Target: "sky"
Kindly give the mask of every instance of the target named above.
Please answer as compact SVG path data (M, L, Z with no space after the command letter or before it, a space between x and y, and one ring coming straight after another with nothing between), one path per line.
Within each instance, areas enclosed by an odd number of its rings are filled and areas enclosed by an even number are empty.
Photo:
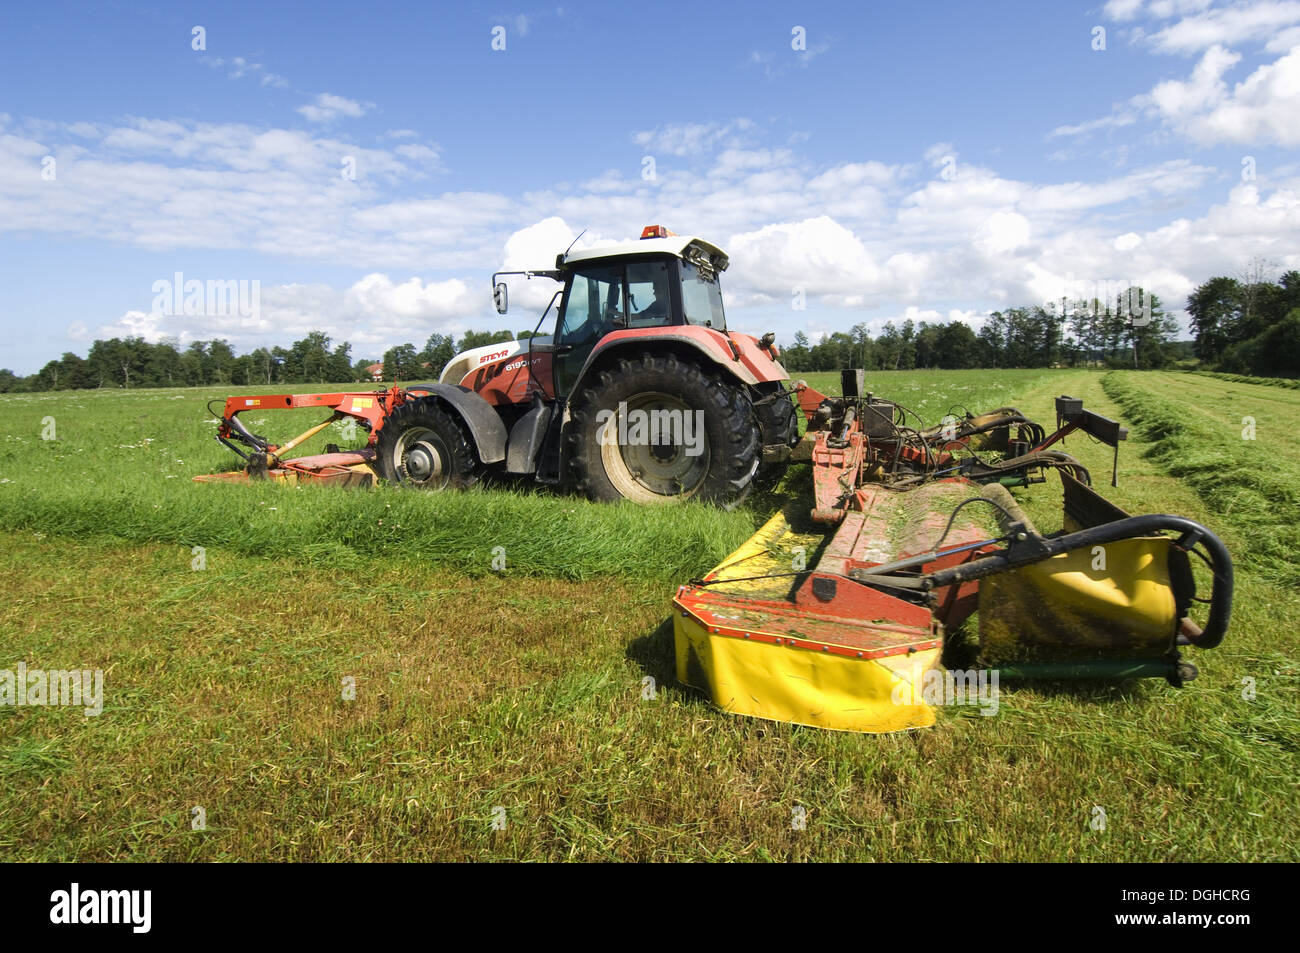
M788 340L894 320L982 322L989 312L1140 283L1178 313L1192 288L1211 276L1300 267L1300 0L1113 0L1109 2L719 3L323 3L3 4L0 27L0 365L25 375L68 350L84 355L93 339L131 335L188 342L224 337L241 353L323 330L359 358L378 358L388 346L471 329L532 328L555 287L543 279L512 284L510 315L494 313L489 279L499 267L547 267L576 237L582 246L635 238L648 223L712 240L732 257L723 280L729 327ZM246 292L186 302L194 285Z

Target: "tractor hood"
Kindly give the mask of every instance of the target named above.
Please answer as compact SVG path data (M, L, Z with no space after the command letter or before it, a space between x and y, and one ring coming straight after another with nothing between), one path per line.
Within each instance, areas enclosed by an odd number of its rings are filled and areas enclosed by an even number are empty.
M515 355L527 349L528 340L511 340L470 349L455 356L444 368L439 379L440 383L460 384L463 379L477 368Z

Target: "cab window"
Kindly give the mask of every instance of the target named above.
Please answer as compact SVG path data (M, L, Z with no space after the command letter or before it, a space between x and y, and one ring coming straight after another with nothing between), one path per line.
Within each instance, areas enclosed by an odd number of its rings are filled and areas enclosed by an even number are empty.
M708 326L720 330L725 330L725 320L722 297L720 287L716 280L705 276L695 265L683 260L680 264L681 273L682 301L685 321L689 324Z
M628 327L641 328L671 324L670 277L670 263L665 261L630 263L627 268L628 298Z
M624 316L622 267L607 267L575 273L557 330L557 341L577 346L593 342L613 329L614 319Z

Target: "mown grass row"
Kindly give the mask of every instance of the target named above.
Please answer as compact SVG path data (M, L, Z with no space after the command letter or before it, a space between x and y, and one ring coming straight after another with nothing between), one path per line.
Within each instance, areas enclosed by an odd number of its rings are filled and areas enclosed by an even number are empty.
M1280 387L1290 389L1300 389L1300 380L1283 378L1261 377L1222 372L1198 371L1193 372L1203 376L1238 383L1244 383Z
M1160 394L1158 380L1133 372L1111 372L1101 380L1106 393L1123 408L1126 421L1131 422L1152 445L1146 453L1168 473L1190 485L1220 517L1242 530L1245 546L1233 555L1270 581L1280 585L1300 586L1300 567L1294 555L1300 551L1300 462L1277 452L1270 453L1266 442L1246 438L1244 428L1228 427L1189 404L1170 400Z
M671 582L684 580L715 565L754 531L754 516L747 511L728 512L703 505L655 508L593 504L571 496L547 496L505 488L449 493L339 491L332 488L261 485L200 488L187 482L161 487L86 486L71 494L61 487L0 485L0 518L6 526L81 538L111 537L137 542L167 542L230 550L244 555L293 558L304 564L356 569L375 559L422 563L477 576L508 568L512 573L577 580L616 573Z

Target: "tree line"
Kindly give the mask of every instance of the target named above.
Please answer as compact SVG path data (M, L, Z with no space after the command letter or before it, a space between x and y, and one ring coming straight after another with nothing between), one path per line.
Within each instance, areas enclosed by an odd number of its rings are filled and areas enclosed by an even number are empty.
M991 313L978 332L959 319L943 323L887 322L879 335L872 337L865 324L857 324L848 332L834 332L813 345L802 332L795 335L793 345L782 348L782 361L790 371L824 371L856 366L871 370L927 368L948 369L1100 365L1148 368L1164 366L1190 355L1190 343L1174 341L1179 329L1176 321L1165 312L1158 296L1130 287L1112 299L1066 300L1030 307L1016 307Z
M110 387L129 388L207 386L256 386L282 384L368 382L373 379L370 369L375 363L383 363L382 380L407 380L436 374L456 353L469 348L516 339L511 331L490 332L468 331L458 341L449 335L431 334L421 350L409 343L390 349L381 360L353 360L349 342L332 345L329 335L315 330L289 347L261 347L239 356L226 340L196 341L182 349L175 340L167 339L152 343L139 336L94 341L85 359L69 351L34 374L20 377L9 370L0 370L0 393ZM521 339L530 335L530 331L518 334Z
M1069 300L992 312L977 333L966 323L888 322L874 338L864 324L827 335L814 345L802 331L781 352L781 360L791 373L857 367L875 369L1091 366L1158 368L1193 359L1209 370L1277 377L1300 377L1300 271L1288 271L1276 281L1266 280L1258 263L1247 277L1213 277L1196 288L1186 301L1194 340L1177 341L1178 327L1157 296L1138 288L1128 288L1113 299ZM226 340L195 341L183 349L172 339L151 343L138 336L95 341L84 359L70 351L29 377L0 369L0 393L107 387L251 386L372 381L371 365L382 363L382 381L409 380L437 375L456 353L475 347L530 337L531 331L468 331L459 339L435 332L420 349L410 342L388 349L379 362L352 359L348 341L334 346L326 333L314 330L288 348L262 347L238 356Z

